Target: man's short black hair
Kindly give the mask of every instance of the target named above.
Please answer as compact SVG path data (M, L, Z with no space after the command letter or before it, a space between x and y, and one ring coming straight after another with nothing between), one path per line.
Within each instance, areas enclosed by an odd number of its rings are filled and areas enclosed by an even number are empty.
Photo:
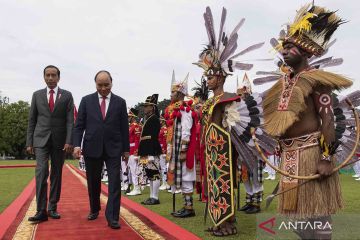
M108 74L109 77L111 82L112 82L112 78L110 73L109 72L105 70L100 70L102 71L97 72L94 79L95 83L96 81L97 76L101 73L105 73Z
M49 65L45 67L43 73L45 77L45 73L46 69L51 68L55 68L57 71L58 76L60 79L60 72L59 68L53 65Z

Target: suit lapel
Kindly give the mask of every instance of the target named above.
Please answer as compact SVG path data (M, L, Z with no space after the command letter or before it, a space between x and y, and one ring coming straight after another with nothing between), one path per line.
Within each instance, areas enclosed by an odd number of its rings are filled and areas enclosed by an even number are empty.
M99 119L103 121L101 110L99 102L99 99L98 92L95 92L93 96L94 96L93 99L96 111L99 118Z
M47 88L45 88L41 93L41 98L45 107L45 110L46 108L49 113L50 111L50 110L47 98Z

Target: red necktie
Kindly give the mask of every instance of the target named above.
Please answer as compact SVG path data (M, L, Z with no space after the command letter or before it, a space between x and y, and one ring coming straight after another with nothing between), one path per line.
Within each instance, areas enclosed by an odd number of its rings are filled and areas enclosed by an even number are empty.
M49 108L52 113L54 109L54 90L51 89L49 92L50 92L49 102L48 105L49 103Z
M101 107L101 111L103 119L105 119L106 113L106 97L102 97L102 101L100 107Z

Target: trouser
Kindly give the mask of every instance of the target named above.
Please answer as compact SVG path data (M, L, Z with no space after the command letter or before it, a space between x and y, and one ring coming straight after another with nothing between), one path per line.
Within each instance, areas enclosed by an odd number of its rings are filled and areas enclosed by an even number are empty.
M130 181L134 186L138 186L139 184L139 176L137 175L138 163L138 157L134 155L130 155L129 158L128 165L130 174L129 175L131 176Z
M184 203L184 208L189 209L193 209L193 197L192 197L194 190L194 182L192 181L182 181L181 184L181 189L183 197ZM177 186L173 185L171 187L172 192L174 193L176 189L176 187Z
M48 210L57 210L57 204L60 199L62 178L62 170L65 156L64 151L53 146L51 137L50 137L47 144L43 147L39 148L34 148L36 159L36 167L35 171L36 185L36 193L37 211L46 211L47 205L47 192L48 186L47 182L49 175L49 163L48 161L50 156L51 161L50 180L50 192L49 199Z
M84 158L82 155L79 160L79 169L83 171L86 171L85 165Z
M278 165L276 159L276 155L271 155L269 158L270 163L272 163L272 165L276 166ZM268 171L267 171L269 175L274 176L275 176L276 173L274 169L271 167L267 165Z
M104 181L108 181L108 174L106 164L103 164L103 167L101 175L101 180Z
M353 167L355 174L360 175L360 161L359 161L355 163L354 163Z
M166 183L167 179L167 169L166 156L167 155L163 154L161 155L160 156L160 164L161 172L162 182L165 183Z
M129 184L129 173L126 162L122 160L121 161L121 177L122 185Z
M86 172L88 186L88 190L90 203L90 209L92 213L98 212L101 208L100 202L101 184L101 174L103 163L105 162L107 166L108 176L108 199L105 214L108 221L118 221L120 212L121 185L121 157L109 157L105 153L99 158L93 158L85 156Z
M262 200L263 190L263 184L259 182L257 178L252 178L245 182L244 183L245 188L246 192L246 203L249 203L260 204Z

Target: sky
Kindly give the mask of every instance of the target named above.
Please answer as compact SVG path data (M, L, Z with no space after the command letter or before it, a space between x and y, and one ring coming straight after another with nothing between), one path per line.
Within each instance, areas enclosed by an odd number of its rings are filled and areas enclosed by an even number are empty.
M95 92L94 76L100 70L107 70L113 75L113 92L126 100L129 108L142 101L151 94L159 93L159 100L169 98L172 71L175 70L176 79L181 80L189 73L189 90L201 79L202 69L192 64L198 60L198 55L208 41L204 25L203 15L206 6L210 6L214 15L215 31L218 32L222 7L227 9L226 31L231 32L241 18L246 18L245 25L239 30L238 51L258 42L266 42L263 47L238 59L246 62L253 63L255 67L247 73L251 80L256 76L255 72L261 70L275 70L274 61L263 62L253 60L275 58L269 42L272 37L276 37L284 24L292 20L298 8L310 1L300 0L136 0L107 0L103 1L87 0L0 0L0 90L2 96L8 96L11 102L22 100L30 102L33 92L46 86L42 76L44 67L51 64L61 68L61 78L58 87L71 91L77 107L83 96ZM338 40L329 52L329 56L344 57L344 63L340 66L327 69L334 72L343 74L354 80L354 86L344 92L360 89L359 39L360 35L360 2L353 0L316 0L314 4L338 11L338 15L349 21L340 27L333 37ZM242 79L244 72L238 71L226 80L225 91L236 92L236 78ZM263 91L272 86L268 84L260 87L253 87L253 91Z

